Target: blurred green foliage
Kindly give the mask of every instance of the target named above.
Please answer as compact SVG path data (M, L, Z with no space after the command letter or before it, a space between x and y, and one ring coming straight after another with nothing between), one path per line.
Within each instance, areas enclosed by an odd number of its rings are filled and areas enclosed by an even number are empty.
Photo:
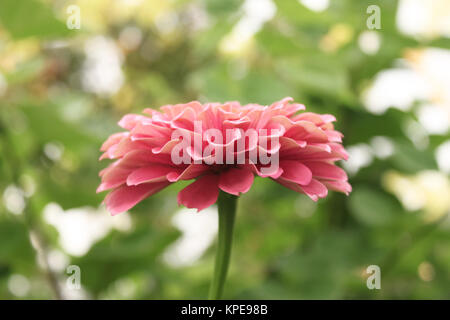
M80 266L84 298L193 299L206 298L213 267L214 244L192 266L174 267L165 262L163 253L181 237L181 233L171 222L176 206L176 194L184 185L172 186L140 204L130 212L132 230L111 230L95 242L87 253L77 257L65 251L57 228L43 214L48 203L57 203L62 209L99 207L104 195L94 193L99 182L98 173L106 164L98 162L102 140L118 130L116 123L124 113L140 112L143 108L193 100L254 102L268 104L289 95L305 105L309 111L334 114L338 120L336 128L345 134L345 145L369 143L374 136L389 137L395 145L394 154L384 159L378 158L349 178L355 191L348 197L335 193L315 204L305 197L269 181L257 179L253 188L239 200L237 221L231 267L225 291L225 298L250 299L334 299L338 298L381 299L450 299L450 231L441 218L431 221L426 219L424 210L407 211L395 196L387 190L383 178L388 171L409 174L438 169L433 154L438 145L449 138L448 134L430 136L427 148L419 149L402 129L406 121L416 119L413 112L390 109L382 115L370 114L361 103L361 94L377 73L392 66L410 48L419 48L427 44L399 33L395 24L397 1L342 0L330 2L330 8L321 12L313 12L295 0L275 0L276 12L238 52L227 53L223 48L226 38L243 15L241 0L149 1L133 11L105 1L78 1L1 0L0 5L0 75L6 84L0 102L0 298L48 299L55 296L54 282L64 288L67 275L64 268L52 268L52 253L59 252L68 259L66 263ZM82 76L88 40L100 34L115 43L122 53L123 83L118 91L105 95L87 91ZM380 6L382 14L381 46L376 55L368 55L359 48L357 35L366 30L367 7L375 3ZM69 30L65 25L66 7L73 3L81 5L81 30ZM366 286L366 267L373 264L381 266L382 290L369 290ZM137 46L127 49L123 31L126 26L140 31ZM14 190L19 209L8 207L7 199ZM433 46L450 47L447 39L435 39ZM335 26L342 38L325 38ZM199 14L208 22L206 27L199 26ZM17 274L25 277L26 285L17 280Z

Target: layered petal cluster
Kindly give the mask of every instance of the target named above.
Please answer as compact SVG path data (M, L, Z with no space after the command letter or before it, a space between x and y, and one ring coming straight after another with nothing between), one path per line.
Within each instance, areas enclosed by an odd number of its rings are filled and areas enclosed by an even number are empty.
M180 180L196 180L178 193L178 203L190 208L204 209L215 203L221 190L234 195L239 195L246 192L251 188L255 176L271 178L280 184L297 192L305 194L315 201L326 196L329 189L348 194L351 190L346 173L334 163L339 160L346 160L348 156L342 144L342 134L334 129L333 123L336 119L332 115L304 112L305 106L293 102L293 98L286 98L269 106L255 104L241 105L237 102L201 104L195 101L186 104L168 105L161 107L160 111L145 109L142 115L129 114L124 116L118 124L126 131L111 135L100 149L104 152L100 159L115 159L113 163L99 173L102 181L97 191L111 190L105 199L106 206L113 215L128 210L147 197ZM193 141L185 151L184 157L191 161L173 162L174 151L187 136ZM277 159L277 166L252 158L252 151L265 152L270 159ZM225 141L218 141L209 134L210 129L223 134ZM246 134L251 130L258 132L256 139ZM200 147L194 147L193 142L200 139ZM231 159L237 160L230 164ZM239 150L238 145L244 146Z

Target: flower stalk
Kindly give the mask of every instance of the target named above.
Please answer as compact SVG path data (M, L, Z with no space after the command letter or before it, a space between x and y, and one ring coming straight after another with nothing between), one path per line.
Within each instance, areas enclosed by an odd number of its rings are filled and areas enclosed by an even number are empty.
M228 269L232 245L233 231L238 197L221 191L218 200L218 214L219 218L218 233L218 240L215 264L213 278L209 293L209 300L221 299Z

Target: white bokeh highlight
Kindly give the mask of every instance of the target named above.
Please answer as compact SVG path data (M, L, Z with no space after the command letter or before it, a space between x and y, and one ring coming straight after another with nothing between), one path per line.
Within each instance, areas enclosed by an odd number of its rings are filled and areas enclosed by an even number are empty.
M214 240L218 231L218 218L217 207L213 206L206 209L200 213L196 213L196 209L188 209L184 208L177 211L172 219L173 225L181 231L182 235L175 243L170 246L164 254L164 259L166 263L173 267L179 267L192 265L201 258L205 251L210 247Z

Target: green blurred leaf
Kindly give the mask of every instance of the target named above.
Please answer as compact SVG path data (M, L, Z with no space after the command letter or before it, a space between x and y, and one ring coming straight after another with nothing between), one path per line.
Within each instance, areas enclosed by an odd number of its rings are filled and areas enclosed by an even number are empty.
M88 147L93 143L99 145L102 141L98 138L91 135L82 127L67 121L60 116L58 106L52 105L39 105L27 103L23 103L21 109L28 119L27 124L30 128L29 129L37 140L43 143L58 141L64 144L64 146L68 146L72 149L80 149Z
M285 59L278 61L278 69L280 73L290 81L287 82L296 84L301 91L310 94L323 96L323 95L339 99L346 102L354 98L349 85L349 78L346 70L339 62L321 54L316 54L307 55L300 59L295 58Z
M349 198L349 207L351 212L356 219L362 223L369 226L382 226L390 223L397 218L402 210L398 203L390 196L375 189L361 185L356 185L352 193Z
M408 173L412 173L423 170L432 169L436 169L437 167L433 154L430 150L419 150L413 146L410 142L402 140L398 140L395 144L395 152L392 158L394 165L400 170Z
M114 231L92 247L90 251L83 257L74 259L73 263L81 267L82 273L82 281L83 285L97 294L118 279L132 273L142 271L151 273L157 262L156 259L170 244L178 238L179 234L177 231L168 229L160 230L146 226L137 229L130 233L122 233Z
M33 36L40 37L46 37L64 36L68 34L69 30L64 23L56 19L50 7L37 0L2 0L0 3L0 24L15 38L24 38Z
M27 272L33 269L35 254L30 242L29 233L25 225L17 220L9 219L0 216L0 267L12 268L16 272Z

